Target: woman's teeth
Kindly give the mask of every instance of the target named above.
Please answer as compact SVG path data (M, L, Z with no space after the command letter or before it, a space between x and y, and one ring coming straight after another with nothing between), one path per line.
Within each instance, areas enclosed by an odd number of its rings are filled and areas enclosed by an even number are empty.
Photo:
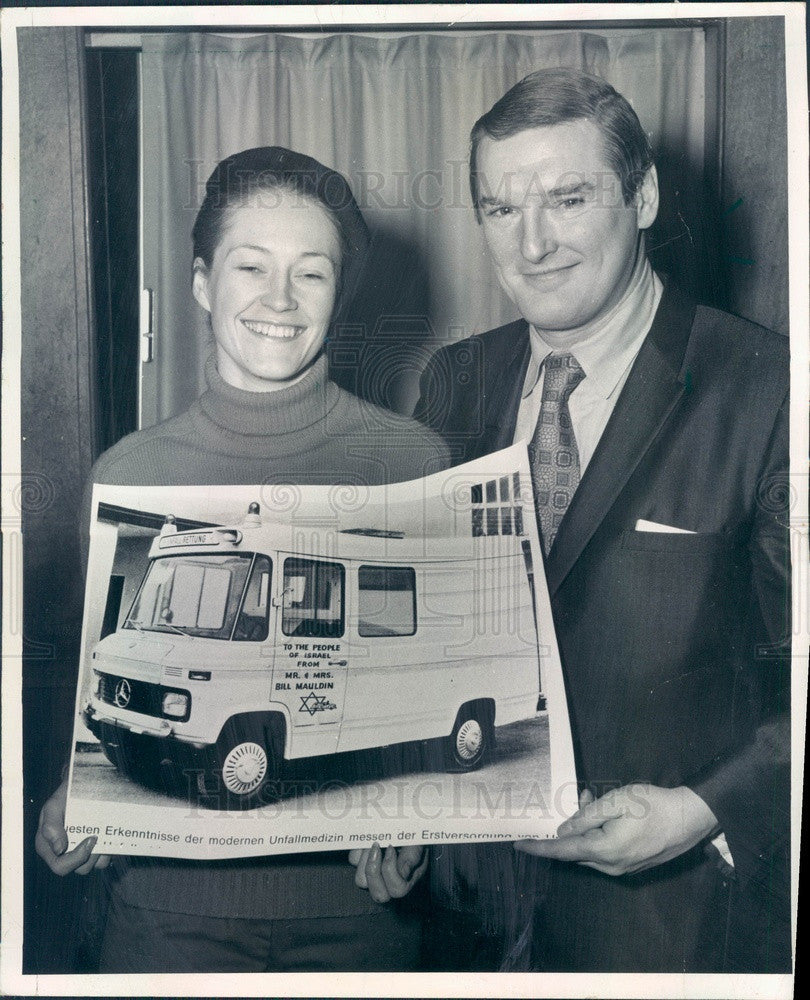
M291 339L301 332L304 327L289 325L282 325L270 323L250 321L242 320L243 323L250 331L262 336L283 339Z

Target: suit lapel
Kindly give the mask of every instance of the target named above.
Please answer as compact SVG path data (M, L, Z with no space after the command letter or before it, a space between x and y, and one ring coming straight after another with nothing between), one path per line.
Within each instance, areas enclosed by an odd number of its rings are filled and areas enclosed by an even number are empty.
M650 331L644 342L594 454L568 508L546 562L546 571L550 594L554 594L608 512L636 467L687 390L680 374L696 306L671 285L667 285Z
M509 447L513 442L514 432L530 355L530 343L528 333L528 325L524 320L514 324L514 332L511 336L509 350L502 359L483 357L487 372L496 364L495 380L487 396L485 410L484 447L480 450L482 455Z

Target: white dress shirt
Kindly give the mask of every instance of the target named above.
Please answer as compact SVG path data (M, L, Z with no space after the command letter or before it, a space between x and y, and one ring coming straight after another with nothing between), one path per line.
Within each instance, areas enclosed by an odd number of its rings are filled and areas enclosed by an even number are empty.
M592 457L642 344L650 328L661 298L663 287L641 248L626 292L617 304L604 316L598 318L582 330L582 336L570 350L585 373L585 377L569 397L569 410L579 453L580 473L584 472ZM530 441L534 433L541 406L543 385L543 361L554 350L543 338L543 333L530 325L531 354L515 429L514 442Z

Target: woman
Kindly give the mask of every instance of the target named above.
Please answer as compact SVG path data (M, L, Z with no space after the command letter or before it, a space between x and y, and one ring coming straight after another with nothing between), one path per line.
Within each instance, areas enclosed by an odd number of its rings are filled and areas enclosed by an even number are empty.
M96 462L93 482L133 486L286 483L371 485L420 477L448 465L445 445L421 425L359 401L328 380L324 343L341 294L353 289L368 246L367 229L345 179L313 159L279 147L264 147L241 152L222 161L211 175L193 231L193 294L210 318L215 350L206 367L207 389L186 413L124 438ZM418 967L420 927L415 917L375 902L359 885L369 884L377 898L403 894L424 871L419 852L398 857L392 848L364 855L356 879L344 852L215 862L114 858L108 868L111 896L100 961L101 972L406 970ZM92 856L93 838L66 853L64 784L42 809L36 850L57 874L108 866L109 859Z

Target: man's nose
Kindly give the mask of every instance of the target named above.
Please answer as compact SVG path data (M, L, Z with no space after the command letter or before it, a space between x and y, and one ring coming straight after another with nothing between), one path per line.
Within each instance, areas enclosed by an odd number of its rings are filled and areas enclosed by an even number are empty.
M554 250L557 246L552 225L549 220L547 212L543 206L533 206L524 211L522 218L521 247L522 254L525 259L537 263Z
M289 274L285 272L275 272L268 275L266 285L262 295L262 301L264 305L276 312L285 312L297 308L297 303Z

